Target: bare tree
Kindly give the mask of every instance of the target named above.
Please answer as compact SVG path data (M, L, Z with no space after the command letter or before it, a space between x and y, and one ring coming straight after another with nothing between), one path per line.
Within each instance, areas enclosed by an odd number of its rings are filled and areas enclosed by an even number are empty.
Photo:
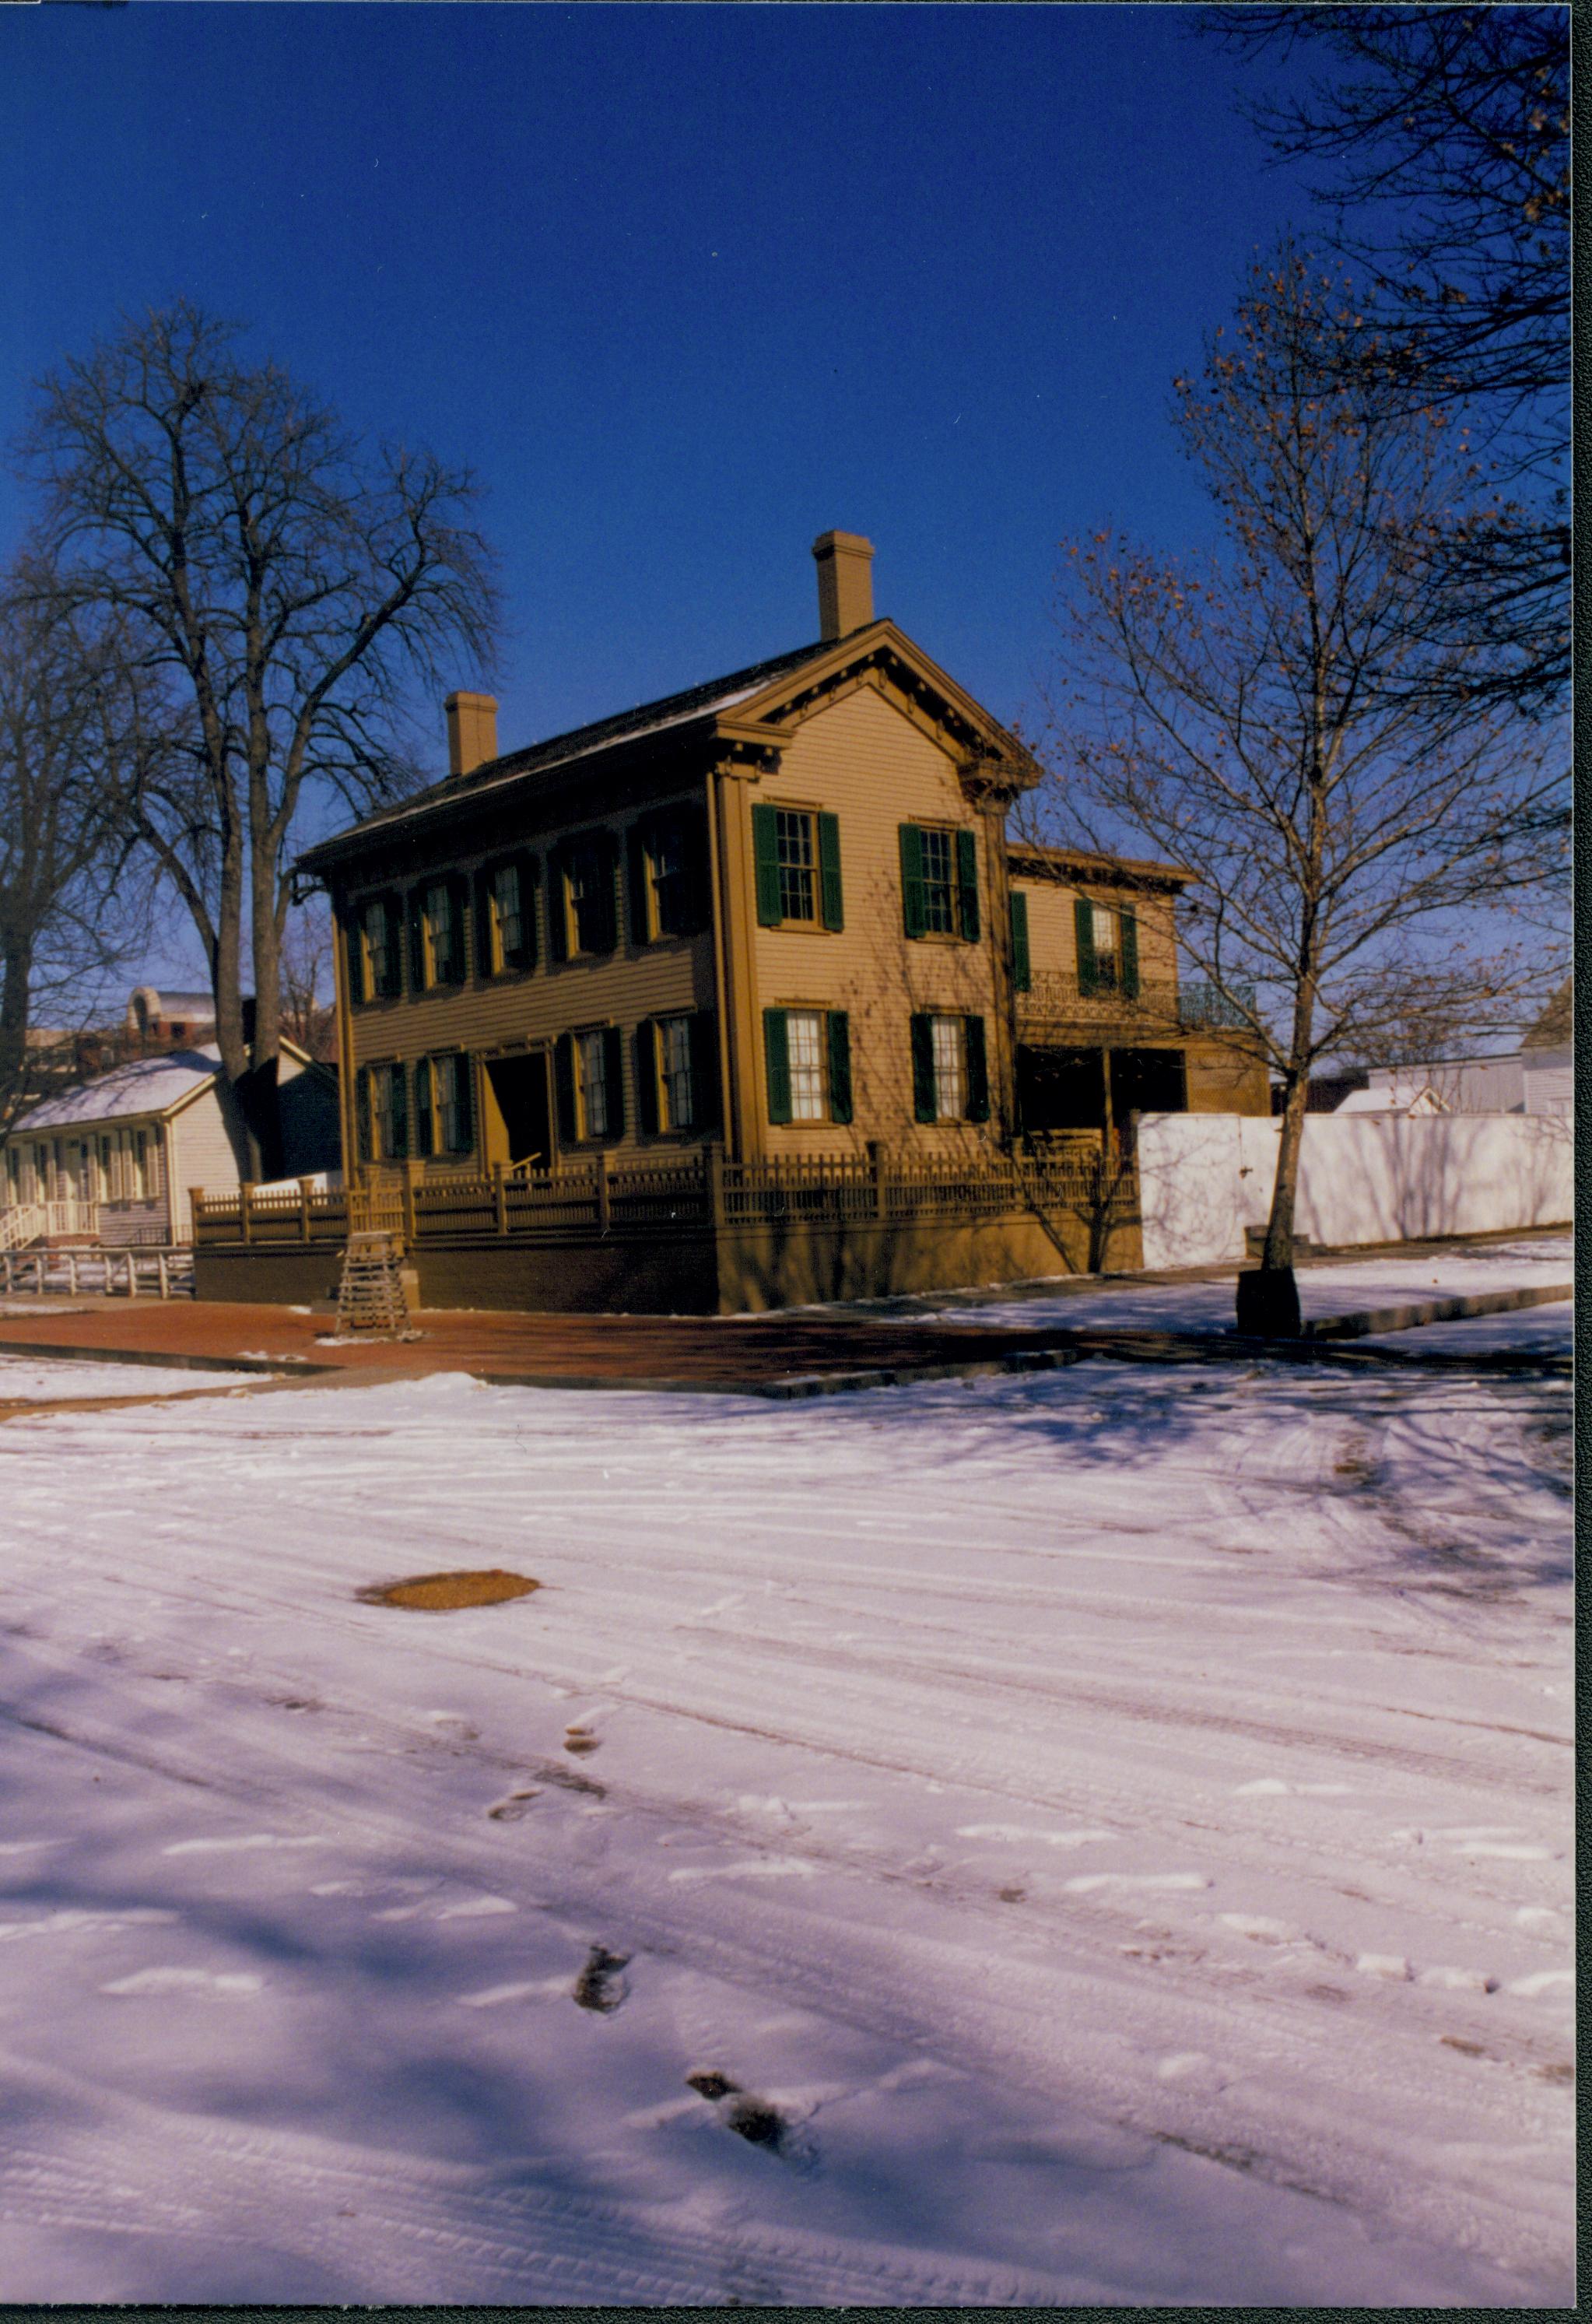
M474 672L490 665L498 615L492 556L473 519L478 493L470 475L410 447L368 447L277 364L245 355L239 329L182 302L134 321L45 379L23 448L24 466L42 490L40 537L60 564L60 604L113 613L184 715L175 747L143 770L128 824L189 909L209 964L221 1057L250 1128L253 1169L269 1177L281 1167L276 1072L281 1028L281 944L290 902L289 862L297 825L312 796L333 796L358 813L412 785L416 771L398 741L413 687L437 687L456 655ZM244 1034L245 961L256 996L251 1040Z
M117 808L152 739L135 677L127 666L119 622L65 613L49 604L48 576L16 567L0 582L0 1141L30 1093L31 1035L41 1008L79 1023L93 1013L107 976L120 966L142 924L143 895L128 868Z
M334 934L329 908L324 896L317 896L296 908L285 927L281 946L281 1028L283 1035L317 1060L329 1063L336 1059L336 1013L332 1000Z
M1529 709L1552 706L1569 677L1568 454L1569 415L1569 11L1560 6L1356 6L1216 8L1207 18L1227 45L1253 59L1317 66L1307 91L1291 98L1259 96L1247 109L1280 160L1326 165L1321 192L1336 248L1352 265L1412 407L1463 410L1490 466L1492 490L1449 535L1445 587L1432 608L1464 634L1490 636L1495 648L1485 683Z
M1281 1081L1284 1100L1277 1174L1259 1276L1240 1277L1240 1317L1261 1328L1299 1329L1292 1258L1298 1165L1310 1071L1328 1056L1375 1056L1390 1039L1451 1037L1494 1024L1552 976L1540 946L1500 940L1498 908L1551 876L1562 847L1554 813L1563 793L1550 736L1496 705L1465 703L1463 678L1486 672L1483 650L1434 639L1429 596L1443 586L1440 549L1459 492L1442 411L1410 408L1396 367L1382 381L1343 279L1288 249L1255 270L1233 328L1214 336L1201 375L1177 382L1177 425L1221 516L1228 552L1201 566L1156 556L1102 531L1073 548L1062 606L1067 691L1053 701L1051 745L1069 818L1095 846L1136 839L1198 875L1182 948L1214 991L1217 1015L1256 1046ZM1350 335L1361 351L1353 367L1341 359Z

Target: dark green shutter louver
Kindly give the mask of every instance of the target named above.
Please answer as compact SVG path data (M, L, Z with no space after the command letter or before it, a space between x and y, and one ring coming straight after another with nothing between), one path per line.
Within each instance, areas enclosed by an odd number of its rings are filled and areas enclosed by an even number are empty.
M658 1028L655 1020L649 1019L638 1025L636 1039L637 1094L638 1127L642 1135L655 1136L659 1130L659 1073Z
M448 874L445 883L450 899L450 932L445 981L456 984L465 982L468 962L466 916L470 883L465 874L456 872Z
M410 1130L407 1069L403 1064L396 1063L391 1068L390 1097L393 1157L398 1159L407 1158L410 1149Z
M609 1143L620 1140L624 1136L626 1117L623 1078L623 1037L620 1027L611 1026L603 1029L603 1039L608 1119L605 1139Z
M753 805L751 811L757 915L759 925L775 927L780 924L782 917L778 847L777 809L766 805Z
M830 1119L838 1123L850 1123L852 1119L851 1066L848 1013L843 1011L830 1011L827 1018L827 1032Z
M363 1163L373 1160L372 1137L371 1073L369 1068L361 1068L355 1078L355 1139L358 1159Z
M719 1126L721 1110L716 1016L712 1010L696 1012L690 1020L693 1128L704 1134Z
M1137 999L1140 990L1136 915L1129 909L1123 909L1119 915L1119 951L1122 987L1125 997L1130 1000Z
M470 1153L474 1148L473 1060L469 1055L458 1054L455 1060L456 1116L456 1139L452 1150L461 1154Z
M425 890L423 886L410 891L407 913L410 987L412 993L419 994L427 989L425 949Z
M480 868L474 876L473 900L476 975L483 980L494 974L492 884L494 875L492 866Z
M841 932L844 927L838 816L824 811L816 816L817 844L820 874L822 924L827 931Z
M509 954L506 965L523 971L535 970L538 954L538 866L535 856L518 854L512 860L517 878L520 927L520 941Z
M395 998L401 994L403 987L403 958L405 918L402 898L395 895L382 899L385 936L385 972L379 988L382 997Z
M639 823L630 826L627 835L629 926L629 943L634 948L650 942L651 933L649 903L649 859L647 825Z
M345 924L346 982L350 1004L358 1006L369 997L366 985L362 912L353 908Z
M684 868L683 926L676 933L688 936L701 932L711 925L712 911L707 816L700 807L691 807L682 813L680 823Z
M956 834L958 905L960 934L963 941L977 942L980 934L980 919L978 891L976 834L971 830L959 829Z
M573 1035L566 1033L558 1037L554 1051L554 1074L558 1135L561 1146L568 1149L577 1139Z
M1078 989L1081 997L1093 997L1099 991L1099 974L1093 932L1093 907L1086 899L1080 897L1075 899L1075 918Z
M787 1012L779 1009L767 1009L763 1011L768 1108L770 1124L787 1124L792 1120L792 1107Z
M921 937L925 932L925 914L923 881L921 835L918 827L910 824L899 825L899 837L905 933L908 938Z
M975 1122L984 1122L989 1119L990 1110L984 1019L980 1016L969 1015L964 1020L967 1101L967 1120Z
M1031 989L1032 978L1028 920L1028 900L1026 894L1013 890L1010 897L1013 977L1014 991L1026 993Z
M934 1067L932 1017L927 1014L914 1014L910 1020L910 1030L915 1117L919 1123L932 1123L938 1119L937 1092Z
M434 1070L429 1058L422 1058L417 1065L415 1074L416 1151L424 1157L437 1151L434 1114Z
M583 942L583 949L603 956L612 954L617 946L619 851L617 839L611 832L599 833L594 844L593 873L596 889L596 905L591 916L590 942Z
M548 950L550 962L562 963L568 959L568 931L569 911L566 886L565 851L560 847L549 852L547 861Z

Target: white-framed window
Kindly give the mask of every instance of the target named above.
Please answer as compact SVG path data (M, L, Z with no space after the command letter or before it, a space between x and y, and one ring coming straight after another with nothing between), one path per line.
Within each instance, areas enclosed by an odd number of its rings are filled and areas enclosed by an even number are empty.
M965 1021L961 1016L933 1016L931 1023L936 1117L942 1120L962 1120L967 1111L967 1076Z
M494 964L500 968L515 961L522 952L524 930L524 902L521 882L521 867L517 862L511 861L498 865L491 876L490 895L492 925Z
M957 900L953 835L950 830L924 826L920 831L924 925L926 933L952 935L957 931Z
M396 932L389 902L384 898L368 899L362 911L361 921L365 973L363 991L354 997L360 1000L392 993L397 984Z
M609 1080L609 1065L612 1044L603 1029L577 1034L575 1040L575 1083L580 1137L596 1139L609 1135L613 1111L613 1097Z
M692 1021L688 1015L658 1020L658 1046L660 1126L667 1130L689 1130L695 1119L695 1098L693 1071Z
M778 878L780 917L784 921L814 921L816 917L816 853L812 813L781 808L776 812L776 841Z
M825 1120L825 1019L822 1011L791 1010L785 1013L790 1089L790 1119L794 1121Z

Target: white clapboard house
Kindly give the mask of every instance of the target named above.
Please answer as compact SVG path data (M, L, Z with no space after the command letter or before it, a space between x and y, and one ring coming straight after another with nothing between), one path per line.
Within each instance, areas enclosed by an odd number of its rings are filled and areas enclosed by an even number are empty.
M116 1247L183 1245L191 1240L191 1189L235 1194L244 1174L246 1149L241 1116L214 1043L130 1062L30 1108L14 1126L0 1158L0 1250L17 1250L43 1240L74 1240ZM336 1084L332 1071L285 1039L281 1045L279 1080L287 1176L309 1176L338 1167L339 1155Z

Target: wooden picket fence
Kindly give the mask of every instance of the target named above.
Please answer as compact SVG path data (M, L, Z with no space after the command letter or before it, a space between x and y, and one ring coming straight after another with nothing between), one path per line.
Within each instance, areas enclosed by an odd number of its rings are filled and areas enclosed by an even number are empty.
M791 1224L973 1224L1021 1213L1121 1220L1136 1215L1137 1189L1131 1167L1118 1162L1108 1171L1097 1137L1008 1156L994 1154L964 1166L939 1161L910 1162L882 1155L736 1163L711 1146L665 1163L617 1166L602 1154L549 1170L428 1173L418 1168L366 1174L352 1189L242 1190L225 1196L191 1193L196 1244L266 1249L345 1243L352 1231L395 1233L408 1248L502 1239L568 1239Z

